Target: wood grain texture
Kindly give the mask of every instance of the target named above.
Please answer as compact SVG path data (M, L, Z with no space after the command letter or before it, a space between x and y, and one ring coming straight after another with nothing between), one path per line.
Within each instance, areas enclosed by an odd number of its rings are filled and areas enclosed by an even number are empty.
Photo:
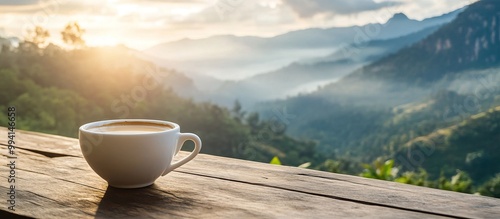
M461 218L498 218L500 214L500 200L486 197L444 191L389 182L291 167L278 166L201 154L191 162L157 180L154 185L146 188L127 190L111 188L91 170L81 155L77 139L68 138L31 132L17 131L18 155L16 188L18 193L16 211L11 213L22 216L41 218L132 218L136 217L157 218L325 218ZM2 156L6 156L6 130L0 127L0 148ZM7 190L7 167L2 164L1 185L2 192ZM0 216L9 213L6 206L1 209Z

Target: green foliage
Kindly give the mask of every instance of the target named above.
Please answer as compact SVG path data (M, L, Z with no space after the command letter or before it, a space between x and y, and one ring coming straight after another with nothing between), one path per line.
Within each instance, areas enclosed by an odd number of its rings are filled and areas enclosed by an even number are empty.
M63 135L74 135L78 126L84 121L84 115L89 116L93 116L92 111L88 106L86 101L81 97L75 93L70 91L57 89L58 88L40 88L35 86L30 90L14 99L10 104L17 107L19 114L18 127L21 129L25 129L30 130L35 129L44 132L51 133L55 133ZM29 109L44 109L38 111Z
M396 176L398 172L398 168L394 168L394 160L388 160L384 162L382 158L378 158L378 159L374 161L372 165L368 164L364 164L363 167L365 168L361 174L359 175L368 178L393 181Z
M434 185L433 183L428 180L428 175L427 173L423 168L419 169L419 172L406 172L402 174L403 175L399 177L394 180L396 182L420 186L429 187L433 187Z
M494 197L499 198L500 198L500 174L497 174L497 175L486 182L479 188L479 192L481 195Z
M448 177L455 174L455 169L460 169L469 173L471 178L477 183L481 183L500 171L500 165L497 164L500 159L500 155L498 152L500 148L498 142L500 138L500 108L497 107L472 116L458 124L447 128L442 129L421 137L417 140L410 141L405 148L401 148L398 152L396 156L406 156L408 151L424 151L422 148L426 149L432 152L419 167L424 168L434 179L442 173Z
M278 156L277 156L273 157L273 158L270 162L270 164L277 165L282 165L280 160Z
M466 173L462 171L457 171L457 174L451 177L451 180L448 180L446 177L442 176L438 179L438 184L437 188L445 190L448 190L457 192L468 193L472 193L473 190L472 185L472 180L467 173Z
M360 170L361 172L361 165L348 159L344 159L340 158L342 159L338 159L332 160L334 159L328 159L324 162L318 167L319 170L331 172L336 173L351 174L355 174L359 173Z
M247 159L250 158L254 160L260 160L275 156L279 156L282 163L291 166L298 166L311 161L311 165L315 166L325 160L324 155L320 154L316 151L316 143L311 141L299 140L288 137L285 133L286 126L281 122L274 120L261 120L259 114L255 113L250 113L246 118L245 124L250 128L250 140L240 145L246 149L244 152Z
M474 193L476 190L473 185L473 181L466 172L458 170L456 174L449 179L443 175L435 181L429 180L427 172L423 169L420 169L419 172L406 172L397 178L398 168L393 167L395 161L391 160L387 160L385 163L381 158L375 160L372 165L365 165L365 170L360 175L364 177L369 178L392 181L408 184L428 187L464 193ZM483 195L498 197L500 186L500 174L483 185L478 191Z

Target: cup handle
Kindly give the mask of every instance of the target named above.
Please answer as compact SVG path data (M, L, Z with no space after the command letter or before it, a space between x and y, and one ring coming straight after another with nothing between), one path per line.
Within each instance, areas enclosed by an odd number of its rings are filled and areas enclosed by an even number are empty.
M194 158L200 152L202 145L201 139L196 135L191 133L180 133L180 134L176 148L176 153L180 150L185 142L189 140L193 141L195 146L194 150L186 157L172 164L171 164L169 168L163 172L162 176L163 176L177 168L185 164Z

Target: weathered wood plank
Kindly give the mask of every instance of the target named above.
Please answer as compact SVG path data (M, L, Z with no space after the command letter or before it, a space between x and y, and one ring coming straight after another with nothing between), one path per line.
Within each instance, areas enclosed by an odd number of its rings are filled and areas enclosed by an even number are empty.
M108 188L106 183L93 173L84 160L78 157L65 157L49 158L32 152L19 149L20 162L17 186L19 195L16 214L34 217L52 218L56 217L73 218L121 218L142 217L159 218L166 217L189 218L209 217L218 218L240 218L244 217L261 218L281 218L285 217L304 218L361 217L378 218L426 218L438 216L357 203L269 187L177 172L170 173L167 177L161 178L151 187L140 189L127 190ZM1 150L5 151L6 147L2 145Z
M207 158L194 160L192 164L177 171L187 173L238 181L297 191L303 191L307 193L343 200L350 200L362 203L419 211L438 214L451 215L458 217L485 218L498 218L500 214L500 199L440 190L397 183L323 172L292 167L282 167L263 164L256 164L246 161L236 161L232 159L222 158L213 159Z
M66 137L35 132L16 130L16 135L15 139L18 144L15 144L19 147L26 149L42 152L48 152L56 156L63 155L67 155L80 157L82 156L77 139L70 138ZM0 127L0 143L6 144L8 142L7 135L7 129L3 127Z
M171 180L170 184L164 186L170 190L176 186L183 186L172 180L180 178L183 180L203 183L204 187L211 189L220 182L224 182L225 186L215 190L225 196L233 197L225 187L237 186L235 190L248 197L253 197L257 191L284 197L283 194L300 194L300 198L311 197L317 198L324 204L314 204L319 206L310 206L303 201L304 205L314 209L309 216L320 216L320 212L350 203L362 206L358 208L377 207L369 211L377 212L379 208L414 215L422 214L426 217L433 216L448 216L478 218L497 218L500 213L500 200L491 198L463 194L382 181L365 179L363 178L288 167L275 166L247 161L204 155L199 155L196 159L163 178L159 179L155 186L162 188L163 182ZM60 162L47 165L30 165L26 171L31 171L35 174L45 173L47 166L52 166L53 173L46 175L54 177L56 173L65 177L58 180L70 180L66 183L78 183L89 186L104 192L107 185L91 171L81 157L77 139L20 131L18 135L19 146L32 151L22 152L34 162L41 162L40 159ZM276 202L283 202L293 206L293 203L271 198L272 202L265 202L267 196L255 197L255 201L264 204L257 212L259 216L283 216L268 211L282 208L270 207L266 205ZM0 143L5 142L5 129L0 129ZM221 202L211 207L224 209L225 204ZM301 208L296 207L282 211L289 213ZM243 201L244 205L238 206L244 211L246 205L253 206ZM344 207L338 207L340 211L344 211ZM59 157L66 154L71 157ZM226 202L234 202L230 198ZM45 155L40 156L33 152ZM207 200L197 198L194 200ZM336 216L349 216L340 214ZM301 198L294 201L299 202Z

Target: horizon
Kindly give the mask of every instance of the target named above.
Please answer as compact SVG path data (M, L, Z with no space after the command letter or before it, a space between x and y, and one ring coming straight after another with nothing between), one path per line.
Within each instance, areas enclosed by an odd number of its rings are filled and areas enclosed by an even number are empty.
M159 44L186 39L194 40L224 35L240 36L251 36L268 38L294 31L313 28L322 28L343 27L376 23L385 23L397 13L404 13L409 19L421 20L442 15L451 12L475 2L475 0L444 0L436 2L401 0L393 1L385 0L381 1L365 0L359 4L343 1L324 1L318 0L305 6L294 0L264 0L257 2L244 2L240 0L204 0L183 2L170 0L162 1L151 0L140 2L133 0L110 0L102 2L94 0L83 3L72 0L29 0L17 1L5 0L0 2L0 36L23 38L28 30L40 25L51 32L49 41L57 45L61 45L60 32L67 23L74 21L78 22L85 30L84 38L89 46L107 46L124 45L135 50L144 50Z

